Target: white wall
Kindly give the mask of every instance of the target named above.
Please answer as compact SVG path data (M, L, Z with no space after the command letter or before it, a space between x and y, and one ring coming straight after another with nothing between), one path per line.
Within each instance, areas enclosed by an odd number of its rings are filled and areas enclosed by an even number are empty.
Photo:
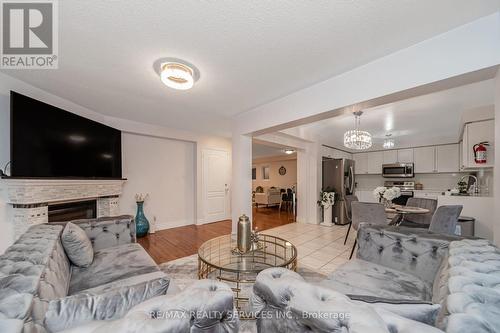
M135 214L136 209L135 198L135 193L149 193L149 197L145 203L145 213L152 224L156 217L156 230L171 228L195 223L195 143L127 133L123 133L122 138L123 160L123 177L129 179L125 184L123 193L120 202L120 209L122 214Z
M289 160L282 160L266 159L262 158L254 162L252 167L256 167L256 180L252 180L252 187L254 190L257 186L268 187L274 186L278 188L289 188L292 186L297 184L297 159ZM264 180L263 177L262 168L265 166L269 166L270 169L269 180ZM279 170L282 165L286 168L286 175L279 175Z
M497 157L495 160L494 172L496 176L494 179L495 184L494 188L495 198L495 223L493 227L495 245L500 246L500 205L498 204L500 201L500 135L500 68L496 75L495 84L495 143L495 154Z
M182 217L177 212L169 214L155 202L148 203L146 209L148 216L151 220L153 216L166 216L169 221L165 225L171 226L180 221L190 221L203 220L203 196L201 192L201 167L200 162L201 150L205 148L220 149L231 152L231 141L225 138L203 135L196 133L163 127L105 116L83 107L68 100L64 99L0 72L0 164L2 168L10 160L10 123L9 119L10 111L10 89L71 112L116 128L125 132L143 135L146 142L155 141L151 137L161 138L176 142L165 146L174 147L183 146L189 143L195 151L192 160L194 175L194 185L189 182L185 186L194 188L195 193L192 200L194 206L193 211ZM12 231L9 223L6 223L7 219L3 197L0 192L0 243L0 254L12 243ZM130 193L125 194L124 201L125 205L122 212L135 213L130 204L136 191L132 189L135 185L131 187ZM185 150L174 151L175 153L168 154L167 158L173 161L185 159ZM157 174L151 177L163 178L163 171L156 170ZM124 175L127 177L126 173L129 168L126 161L123 166ZM127 143L123 148L124 152L129 150ZM151 189L142 192L157 193ZM3 189L0 182L0 191Z

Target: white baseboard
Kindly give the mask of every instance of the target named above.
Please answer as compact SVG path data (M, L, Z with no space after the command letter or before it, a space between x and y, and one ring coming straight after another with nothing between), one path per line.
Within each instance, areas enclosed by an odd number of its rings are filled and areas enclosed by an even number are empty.
M195 224L195 222L194 221L184 220L177 220L179 221L174 221L156 222L156 227L155 232L158 231L178 227Z

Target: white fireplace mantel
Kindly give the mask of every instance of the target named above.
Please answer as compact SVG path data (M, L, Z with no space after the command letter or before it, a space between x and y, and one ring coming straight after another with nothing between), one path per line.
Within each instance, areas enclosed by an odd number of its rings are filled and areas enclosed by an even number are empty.
M122 179L116 180L103 180L91 179L87 180L57 179L26 179L4 178L0 182L5 202L9 204L22 205L71 201L121 195L122 191L123 185L126 180Z
M14 237L14 241L32 225L44 223L48 223L48 208L51 204L90 200L96 200L97 208L97 217L111 216L119 214L119 197L122 193L123 186L126 179L112 180L86 179L32 179L4 178L0 180L0 197L7 205L7 216L8 222L13 223Z

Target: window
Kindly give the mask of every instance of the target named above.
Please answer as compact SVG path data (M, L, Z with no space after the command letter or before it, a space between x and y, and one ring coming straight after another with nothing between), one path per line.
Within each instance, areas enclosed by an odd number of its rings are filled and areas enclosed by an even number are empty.
M256 169L254 166L252 169L252 180L256 180Z
M266 166L262 167L262 178L265 180L269 180L270 178L270 168L269 166Z

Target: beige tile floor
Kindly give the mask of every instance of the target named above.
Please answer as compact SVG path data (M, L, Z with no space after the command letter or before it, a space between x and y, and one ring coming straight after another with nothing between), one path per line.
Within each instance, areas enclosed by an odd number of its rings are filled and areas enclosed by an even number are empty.
M319 225L296 223L292 223L264 231L263 233L283 238L287 240L297 247L298 255L298 265L307 267L313 270L318 271L324 274L328 274L334 271L338 267L349 260L350 252L354 243L356 233L352 229L346 244L347 245L343 245L348 226L337 226L327 227Z

